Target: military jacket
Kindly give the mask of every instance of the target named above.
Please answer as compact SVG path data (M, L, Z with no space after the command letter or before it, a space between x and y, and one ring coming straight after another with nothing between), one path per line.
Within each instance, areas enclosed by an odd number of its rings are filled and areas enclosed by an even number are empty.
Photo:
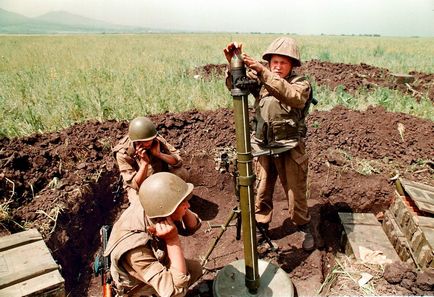
M281 78L267 69L262 72L258 77L260 84L259 92L255 99L255 110L256 114L255 123L255 138L260 141L263 145L273 147L286 146L284 147L292 148L296 146L302 137L306 136L306 125L305 120L307 104L311 97L311 87L309 82L303 77L295 75L290 75L285 78Z
M170 268L165 242L154 236L152 236L146 231L146 227L152 225L152 222L145 216L144 211L140 204L136 203L129 206L114 225L105 251L104 256L110 256L111 262L111 266L110 271L117 288L120 293L126 293L131 289L137 286L143 286L142 290L151 292L155 291L161 296L171 296L187 290L190 275L182 273L174 269ZM184 235L190 235L197 231L201 225L201 221L195 213L198 222L194 229L187 229L181 222L176 222L179 234ZM139 273L136 270L140 266Z
M124 189L132 188L137 191L139 190L139 185L135 182L134 178L140 167L139 158L135 154L135 150L133 146L133 142L126 136L120 140L118 145L114 147L113 152L117 161L121 175L123 179L123 183ZM182 160L178 151L161 136L157 135L156 140L160 142L160 150L164 153L173 155L177 159L177 163L171 166L175 168L178 168L182 166ZM147 177L157 172L167 171L169 166L169 165L160 159L149 154L150 164L148 167Z
M255 106L254 133L252 136L252 145L262 147L284 147L285 150L293 148L299 143L300 139L306 135L306 127L305 118L307 114L307 110L312 99L312 91L310 83L303 77L291 74L287 77L283 78L266 68L260 75L249 69L247 73L248 77L257 81L257 87L250 89L251 94L255 97ZM228 71L226 78L226 84L229 89L232 87L231 78Z

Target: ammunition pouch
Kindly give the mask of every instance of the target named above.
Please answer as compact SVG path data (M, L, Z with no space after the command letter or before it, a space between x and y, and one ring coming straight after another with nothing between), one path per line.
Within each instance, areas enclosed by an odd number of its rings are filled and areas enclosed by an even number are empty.
M268 146L279 146L283 145L282 141L284 142L291 139L298 139L300 134L298 128L296 124L293 120L281 120L279 121L275 121L268 123L262 122L262 126L257 123L256 130L256 139L260 141L263 145Z
M275 121L270 123L268 131L268 141L272 143L272 142L276 142L293 138L297 138L298 136L298 128L296 124L293 120L281 120L279 121Z

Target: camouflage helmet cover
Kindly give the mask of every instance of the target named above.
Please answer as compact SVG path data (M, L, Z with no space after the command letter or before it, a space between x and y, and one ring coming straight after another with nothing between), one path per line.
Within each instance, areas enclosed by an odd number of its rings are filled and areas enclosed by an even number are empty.
M157 134L157 132L156 128L154 124L149 118L145 117L137 117L132 120L129 125L129 129L128 133L129 137L133 142L138 141L147 141L151 140L155 138Z
M191 193L194 187L191 183L187 183L182 179L174 174L167 172L160 172L152 175L145 180L140 187L139 192L139 200L146 214L150 219L170 216L176 209Z
M293 67L297 67L301 65L300 55L298 47L295 40L291 38L287 37L279 37L271 43L263 54L262 58L269 62L272 55L279 55L288 57L293 60Z

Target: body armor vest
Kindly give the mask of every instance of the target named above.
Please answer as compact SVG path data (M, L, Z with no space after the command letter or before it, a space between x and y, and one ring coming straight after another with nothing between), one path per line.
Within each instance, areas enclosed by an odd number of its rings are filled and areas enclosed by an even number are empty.
M262 146L273 147L295 146L301 138L305 136L307 131L305 120L310 103L312 99L312 90L304 109L292 108L281 102L277 99L267 93L260 99L256 107L256 117L255 138L259 141ZM298 77L291 79L292 83L304 78Z

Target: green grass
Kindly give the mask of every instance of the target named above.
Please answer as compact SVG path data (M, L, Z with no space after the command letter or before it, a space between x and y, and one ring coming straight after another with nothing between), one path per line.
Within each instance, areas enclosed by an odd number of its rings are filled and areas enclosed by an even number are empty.
M335 91L323 86L315 86L315 97L320 100L317 105L311 107L311 110L329 110L338 105L344 106L350 109L359 110L366 110L367 106L374 105L383 106L387 111L394 112L401 112L429 120L434 121L434 106L429 98L423 98L418 101L414 98L408 95L404 95L399 91L386 88L378 88L369 92L361 90L354 94L350 94L344 91L342 86L338 86Z
M220 64L226 62L222 51L226 44L233 40L243 43L245 52L259 58L262 52L277 35L242 34L147 34L137 35L4 36L0 37L0 136L16 137L38 132L54 131L67 127L74 123L92 119L104 120L109 119L130 119L136 116L168 112L178 112L196 108L201 110L232 107L232 99L221 78L214 77L209 80L194 79L190 70L208 64ZM362 62L398 72L406 73L411 70L434 73L434 38L406 38L322 36L294 36L300 44L303 60L318 59L330 61L357 64ZM387 89L379 89L372 93L346 94L342 89L332 90L322 87L316 87L316 96L321 103L314 108L326 110L338 104L361 110L370 104L382 105L389 111L400 111L433 120L433 106L427 99L418 103L412 98Z

